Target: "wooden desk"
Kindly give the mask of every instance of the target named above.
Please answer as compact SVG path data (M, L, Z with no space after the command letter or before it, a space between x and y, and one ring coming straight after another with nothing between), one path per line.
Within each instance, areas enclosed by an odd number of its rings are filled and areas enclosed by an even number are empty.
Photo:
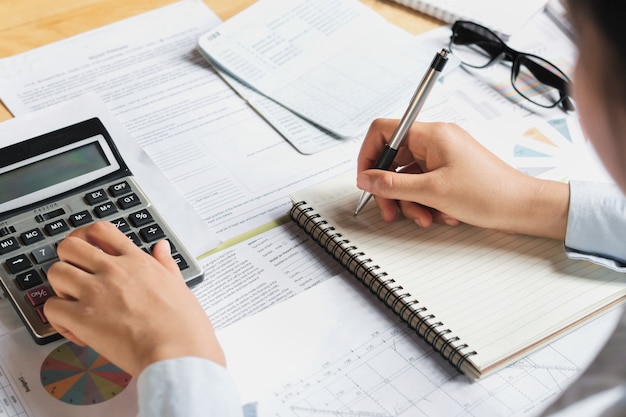
M0 0L0 58L10 56L96 28L173 2L173 0L56 0ZM441 25L440 21L386 0L360 0L389 20L413 34L418 34ZM203 0L224 21L257 0ZM0 104L0 121L8 119L12 117L4 105Z

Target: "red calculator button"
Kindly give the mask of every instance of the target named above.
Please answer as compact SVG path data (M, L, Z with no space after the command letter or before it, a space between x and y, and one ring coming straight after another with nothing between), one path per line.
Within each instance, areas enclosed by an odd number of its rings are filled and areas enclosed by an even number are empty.
M42 322L42 323L47 324L48 322L47 318L44 313L43 308L43 306L39 307L36 310Z
M26 291L26 296L32 305L36 307L41 305L49 298L54 295L52 289L46 285L42 285L37 287L30 289Z

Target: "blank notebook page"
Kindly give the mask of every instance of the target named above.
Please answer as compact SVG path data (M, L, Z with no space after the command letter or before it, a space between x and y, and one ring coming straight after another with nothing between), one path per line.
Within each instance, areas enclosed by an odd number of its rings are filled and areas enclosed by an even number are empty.
M580 320L623 297L626 293L626 281L623 275L584 261L569 260L564 253L562 242L519 235L511 235L465 225L454 227L438 224L426 230L407 220L386 224L380 218L379 211L373 199L357 217L353 214L360 192L355 185L355 173L349 173L316 187L292 194L293 202L305 201L309 206L348 240L398 283L443 324L439 329L448 329L478 353L469 359L482 372L494 367L499 368L512 361L512 355L538 348L538 343L555 333L578 324Z

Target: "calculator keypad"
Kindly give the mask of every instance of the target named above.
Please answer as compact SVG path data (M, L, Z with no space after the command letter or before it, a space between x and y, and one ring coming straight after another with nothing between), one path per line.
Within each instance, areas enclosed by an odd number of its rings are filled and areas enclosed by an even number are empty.
M54 293L47 281L47 269L57 260L56 245L72 230L98 220L108 220L145 252L150 253L155 243L163 239L169 239L173 257L176 261L186 282L190 285L202 280L202 270L195 260L184 248L142 191L132 177L125 177L103 187L56 202L52 207L44 207L19 215L15 222L0 226L3 232L0 236L0 259L2 263L0 277L7 292L21 317L38 343L46 343L60 337L48 322L43 311L43 305ZM177 248L183 248L182 252Z

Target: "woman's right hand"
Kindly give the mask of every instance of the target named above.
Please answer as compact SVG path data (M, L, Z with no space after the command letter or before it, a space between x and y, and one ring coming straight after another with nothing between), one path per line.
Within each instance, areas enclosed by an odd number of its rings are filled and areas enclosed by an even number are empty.
M357 187L373 194L385 221L393 221L399 212L423 227L428 227L434 222L455 225L461 222L512 233L521 233L563 239L565 235L569 197L569 187L565 183L538 179L524 174L504 162L484 147L458 125L446 123L414 123L398 152L391 170L372 169L398 124L398 120L378 119L373 122L364 140L358 159Z

